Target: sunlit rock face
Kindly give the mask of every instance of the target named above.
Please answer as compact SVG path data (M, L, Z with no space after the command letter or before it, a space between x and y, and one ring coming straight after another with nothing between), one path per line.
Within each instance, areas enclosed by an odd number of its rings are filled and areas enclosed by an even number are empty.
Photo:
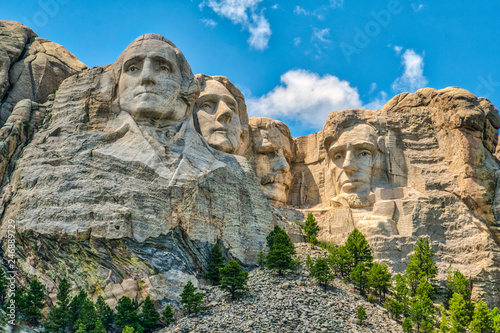
M49 293L56 293L55 286L64 277L93 294L104 294L111 304L123 295L142 298L149 294L156 300L176 300L186 281L201 278L212 244L220 243L228 257L232 257L247 265L253 264L258 253L265 248L265 238L273 226L272 211L246 158L214 150L195 129L192 117L193 109L199 94L199 85L181 51L170 41L159 35L149 34L140 37L130 44L114 64L82 72L65 80L60 86L53 104L51 116L34 136L15 163L15 169L8 175L9 183L2 188L2 232L5 236L7 219L16 220L19 234L18 250L22 272L39 277L48 287Z
M224 76L211 76L200 74L195 75L200 83L201 91L199 97L195 104L194 115L195 126L212 148L231 154L244 155L248 144L248 118L245 101L241 92Z
M394 97L380 110L375 111L355 109L331 113L321 132L295 139L297 146L295 161L292 165L293 180L289 197L289 203L315 214L321 227L319 239L343 243L350 232L356 227L366 235L378 260L386 262L397 272L405 269L414 244L419 237L427 237L436 251L436 258L440 271L440 279L444 280L449 266L462 271L474 281L473 293L477 297L486 297L491 305L497 305L500 279L498 262L499 238L497 227L499 223L498 187L499 161L494 155L497 151L499 120L498 111L489 101L458 88L448 88L441 90L426 88L411 94L406 93Z
M263 192L266 197L273 203L282 205L287 203L287 198L292 178L290 171L290 164L293 158L293 141L288 128L283 122L266 118L254 117L249 120L251 146L248 151L247 156L254 170Z

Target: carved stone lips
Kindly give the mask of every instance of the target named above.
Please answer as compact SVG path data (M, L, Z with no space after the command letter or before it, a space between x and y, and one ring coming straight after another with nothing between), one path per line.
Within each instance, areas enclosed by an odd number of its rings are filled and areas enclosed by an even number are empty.
M136 96L138 96L142 94L152 94L159 95L157 92L153 91L142 91L136 94Z

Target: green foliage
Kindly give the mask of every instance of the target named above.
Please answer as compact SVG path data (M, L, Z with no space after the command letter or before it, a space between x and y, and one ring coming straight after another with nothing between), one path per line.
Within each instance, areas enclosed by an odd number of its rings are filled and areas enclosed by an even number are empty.
M359 320L359 324L362 325L363 325L363 323L368 317L364 308L362 307L364 306L359 306L357 309L357 319Z
M220 281L219 268L223 267L225 260L221 250L216 243L212 248L210 253L209 258L206 277L210 280L213 285L219 285Z
M75 328L80 326L80 324L85 324L87 330L91 331L95 329L95 326L98 319L95 307L92 301L86 298L83 303L81 309L80 314L77 320Z
M493 327L494 332L496 333L500 332L500 312L497 307L495 307L490 311L490 315L492 319Z
M353 259L353 266L356 267L360 263L366 263L368 264L372 262L373 258L372 254L372 250L365 238L363 234L356 229L354 229L352 233L351 233L346 241L345 246L347 250L351 255Z
M493 319L486 303L481 300L475 304L475 308L473 314L472 320L469 327L472 333L488 333L493 331L494 327Z
M344 278L349 276L353 263L353 259L351 254L344 245L342 245L336 248L332 246L329 251L331 253L328 259L330 265L336 274Z
M197 288L193 285L191 281L188 281L180 295L181 299L181 303L182 303L184 307L190 314L193 313L197 314L202 310L206 308L202 306L204 294L200 292L195 292Z
M307 269L310 270L311 270L312 266L314 265L314 261L309 254L308 254L306 258L306 260L305 264Z
M125 326L122 331L122 333L135 333L135 329L134 328L129 326Z
M69 326L71 319L69 303L70 304L69 292L70 288L69 282L64 278L60 283L58 287L57 301L55 306L51 310L49 314L49 319L44 325L47 332L56 332L65 331L71 326Z
M407 317L403 322L402 326L403 332L408 333L412 333L413 331L413 323L410 317Z
M14 299L16 306L16 307L19 312L19 314L23 314L26 308L25 299L26 301L26 295L27 291L25 287L21 286L20 286L15 290L13 299Z
M452 275L449 271L447 276L446 297L448 301L449 301L455 293L461 294L466 301L470 301L471 297L470 280L465 277L459 270L455 270Z
M77 327L76 325L79 317L81 316L82 308L84 303L87 299L87 294L86 292L82 290L79 294L73 297L69 305L69 318L68 327L71 329Z
M375 302L375 299L373 295L369 295L368 300L368 302L373 303Z
M9 282L9 281L3 268L0 267L0 306L2 306L5 302L5 298L7 294L7 289Z
M33 279L30 284L30 287L26 295L24 302L25 307L24 312L25 319L31 324L38 325L43 316L41 312L45 304L44 299L45 297L43 285L37 280Z
M263 251L260 251L257 257L257 265L261 268L265 267L266 265L266 256Z
M326 258L322 257L318 257L314 262L310 270L310 275L316 279L322 287L326 289L328 286L329 281L333 280L335 278L334 277L328 264L328 260Z
M394 279L395 283L393 288L391 288L392 298L386 301L384 305L394 319L399 320L401 316L405 316L409 315L409 292L405 280L402 275L398 273Z
M303 229L306 233L306 242L313 243L311 244L316 245L318 242L316 237L317 233L320 229L312 213L308 213Z
M378 262L374 262L368 273L368 284L375 289L376 289L379 296L379 302L382 303L382 295L385 299L385 294L391 284L392 275L389 271L387 264L380 265Z
M450 331L450 326L448 317L449 315L443 303L441 303L439 308L441 315L440 332L443 333L449 333Z
M220 288L231 293L232 299L235 299L237 295L240 290L247 290L248 272L244 271L236 260L231 260L224 267L220 268L221 284Z
M362 262L359 262L352 270L350 274L350 279L353 283L358 289L361 295L365 295L365 290L368 285L369 280L368 279L368 274L369 270L368 265Z
M106 330L101 320L97 319L94 330L91 331L91 333L106 333Z
M418 287L423 278L432 285L438 271L437 266L434 261L434 250L431 248L427 239L419 238L415 247L414 252L410 257L410 261L406 270L406 274L412 296L415 294ZM431 298L433 297L434 293L433 291Z
M140 324L139 316L137 312L137 308L130 298L124 296L119 299L116 309L117 312L115 317L115 321L118 326L122 328L126 328L126 326L130 326L139 332L143 330L143 328Z
M85 324L81 323L78 326L78 328L75 333L87 333L87 329Z
M276 225L272 231L270 232L266 238L267 246L270 250L271 249L273 244L275 235L283 231L280 227Z
M100 320L101 323L106 330L111 329L114 320L114 316L113 311L105 302L103 297L100 294L97 299L97 301L95 305L97 315Z
M269 234L267 238L268 244L272 244L271 245L269 252L267 256L267 267L271 269L277 269L279 275L282 275L282 271L288 269L293 269L296 264L292 259L292 255L295 254L295 246L286 232L277 226L276 226L274 230Z
M432 332L436 323L435 318L436 308L435 308L431 298L434 292L434 290L430 283L423 277L418 287L415 296L411 300L410 314L412 321L417 328L417 332L423 331L424 332Z
M466 306L466 302L461 294L455 293L452 297L449 302L449 310L450 314L449 318L450 324L450 333L460 333L465 332L469 324L471 319L469 315L469 312Z
M168 325L173 322L175 321L174 313L172 307L169 305L167 305L164 310L162 314L162 320Z
M154 304L150 297L151 296L147 296L142 307L142 311L140 315L140 323L143 328L145 332L152 332L158 325L160 317L154 306Z

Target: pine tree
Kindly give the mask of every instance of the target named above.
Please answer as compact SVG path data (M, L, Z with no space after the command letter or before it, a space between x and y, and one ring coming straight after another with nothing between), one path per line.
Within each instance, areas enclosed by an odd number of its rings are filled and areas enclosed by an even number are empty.
M77 333L87 333L87 329L85 324L81 323L78 325L78 329L74 332Z
M343 244L337 248L332 248L328 251L331 253L328 260L333 270L340 276L344 278L348 277L352 268L353 263L353 259L351 254Z
M137 312L137 308L130 298L124 296L119 299L117 306L115 308L117 312L115 317L115 321L118 326L122 328L129 326L133 328L138 331L144 329L140 324L139 316Z
M263 251L260 251L257 257L257 264L261 269L265 267L266 265L266 256Z
M449 333L450 331L450 325L448 317L449 315L443 303L441 303L439 308L441 315L440 332L443 333Z
M314 261L309 254L308 254L306 258L305 264L307 269L310 270L311 270L312 266L314 265Z
M329 281L333 280L335 278L334 277L328 264L328 262L326 258L322 257L318 257L314 262L310 270L310 275L315 278L316 278L320 285L321 287L322 285L324 289L327 289Z
M30 287L27 293L24 301L25 307L24 311L25 319L32 324L37 325L43 317L41 311L44 306L44 301L45 295L43 285L37 280L35 279L30 282Z
M273 269L277 269L279 275L282 275L282 271L288 269L294 269L295 263L292 258L292 255L295 254L295 247L287 233L276 225L274 230L269 234L267 238L268 242L271 246L268 254L266 259L268 268ZM271 239L270 237L274 232L274 235Z
M469 315L468 311L466 307L466 303L463 298L462 294L455 293L452 297L449 302L449 308L450 314L449 318L450 324L450 332L455 333L461 333L465 332L469 324L471 319Z
M140 321L141 325L145 330L145 332L151 332L158 326L158 322L160 318L158 313L155 308L150 296L147 296L142 307L142 312L140 316Z
M113 311L105 302L103 297L100 294L95 305L97 315L101 322L104 328L107 330L111 329L114 320L114 316Z
M7 289L9 282L9 281L3 268L0 267L0 306L3 306L5 302L5 298L7 294Z
M94 330L91 331L91 333L106 333L106 330L103 324L102 325L102 321L98 319L96 322Z
M497 307L494 307L490 312L490 317L492 318L493 330L496 333L500 332L500 312Z
M475 307L471 323L470 324L470 331L473 333L488 333L492 332L494 328L493 325L493 320L489 311L487 304L481 300L475 304Z
M165 324L168 325L173 322L175 321L174 313L172 307L169 305L167 305L164 310L162 314L162 319Z
M392 275L389 271L387 264L380 265L378 262L374 262L368 273L368 284L372 287L376 289L379 295L379 302L382 303L382 294L385 298L385 294L391 283Z
M187 310L189 314L193 313L197 314L198 313L205 308L201 305L203 302L204 294L200 292L196 293L197 287L194 286L191 281L188 281L180 295L181 299L181 303L183 304L185 309Z
M365 290L368 285L368 272L369 270L366 263L360 262L352 269L350 276L350 279L353 283L358 289L361 295L365 295Z
M353 268L361 262L369 264L373 261L372 250L365 238L363 234L356 229L354 229L352 233L351 233L346 241L345 246L347 250L351 255L353 259Z
M401 316L405 316L409 315L409 294L407 286L405 280L399 272L394 279L394 287L391 288L392 295L392 299L388 300L385 305L389 312L394 318L394 319L399 320Z
M362 325L363 325L363 322L368 318L365 310L362 305L357 308L357 319L359 320L359 324Z
M78 319L81 315L83 305L87 299L88 297L86 292L82 290L81 290L79 294L73 297L69 305L69 319L68 326L70 329L74 328L78 320Z
M210 280L213 285L219 285L220 281L219 268L224 267L224 258L221 250L216 243L212 248L210 253L209 258L206 277Z
M412 333L413 331L413 323L411 319L412 318L407 317L403 322L402 326L403 332L408 333Z
M428 281L423 277L415 295L411 300L410 314L412 321L417 328L417 332L420 332L421 328L425 332L429 332L433 330L435 325L435 316L436 310L432 301L431 296L434 292L433 288Z
M27 291L25 287L21 286L20 286L15 290L13 299L14 299L16 305L16 309L19 313L20 314L24 314L26 307L26 303L25 305Z
M306 233L306 242L312 243L314 245L318 244L317 243L317 233L320 229L318 226L316 221L312 213L308 213L303 229Z
M90 299L86 298L83 303L81 309L80 314L78 318L76 323L75 328L80 326L80 324L85 324L86 328L86 330L91 331L95 329L95 326L98 319L94 304Z
M410 287L411 295L415 294L420 282L424 278L432 285L436 276L437 276L438 269L433 259L434 255L434 250L431 248L427 239L419 238L415 247L414 252L410 257L410 261L406 270L406 274ZM431 298L433 297L434 293L433 291Z
M270 250L271 249L273 244L275 235L283 231L280 227L276 225L272 231L270 232L266 238L267 246Z
M69 293L70 287L69 282L64 278L60 283L58 287L57 301L55 306L51 310L49 314L49 319L44 325L47 332L55 332L66 331L70 327L69 324L71 319L69 303L70 303Z
M447 300L450 300L452 298L453 294L457 293L461 294L466 301L470 301L471 297L470 280L465 277L459 270L455 270L452 275L449 271L447 277L447 284L446 289Z
M221 290L229 291L233 300L237 295L240 290L247 290L248 272L244 271L236 260L231 260L224 267L220 268L221 284Z
M122 333L136 333L135 329L134 328L134 327L129 326L125 326L122 331Z

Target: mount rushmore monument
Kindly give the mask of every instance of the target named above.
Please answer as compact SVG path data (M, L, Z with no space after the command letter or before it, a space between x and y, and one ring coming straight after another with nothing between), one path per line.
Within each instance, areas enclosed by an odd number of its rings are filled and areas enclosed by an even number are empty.
M441 281L449 268L458 269L473 280L473 295L485 297L491 305L497 305L500 288L500 201L498 133L500 118L498 111L489 101L458 88L424 89L395 96L379 110L352 109L332 112L321 131L295 139L284 122L267 118L249 118L242 92L225 76L194 75L184 55L171 41L157 34L146 34L133 41L111 65L89 69L61 46L38 37L30 29L16 22L0 21L0 108L1 238L6 239L7 221L15 220L17 229L16 249L21 283L34 275L45 284L52 298L61 279L66 276L73 286L87 290L92 296L103 295L111 305L124 295L138 299L151 295L156 301L176 301L186 281L202 282L211 246L219 244L227 256L248 267L254 266L258 252L266 250L266 235L278 224L296 241L304 241L300 228L293 222L312 212L320 225L319 240L343 243L354 227L360 230L374 249L375 260L387 263L395 273L404 270L418 237L428 238L435 251ZM2 251L6 251L7 242L2 241Z

